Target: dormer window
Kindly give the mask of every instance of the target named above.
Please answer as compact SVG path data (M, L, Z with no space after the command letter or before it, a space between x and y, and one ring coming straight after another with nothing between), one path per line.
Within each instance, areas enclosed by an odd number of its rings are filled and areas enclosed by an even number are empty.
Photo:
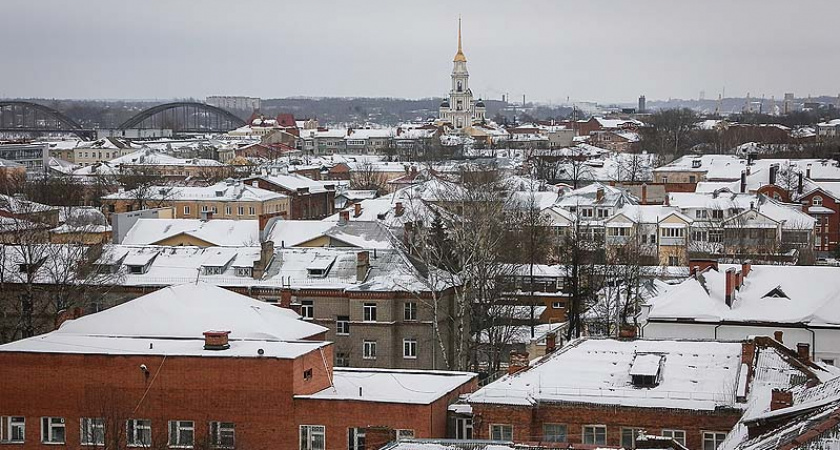
M780 286L777 286L777 287L773 289L763 296L762 298L783 298L787 299L789 298L786 293L782 290Z
M630 373L633 386L639 388L650 388L655 387L659 384L661 373L661 366L664 356L660 354L638 354L637 352L630 369Z
M700 159L694 159L692 162L692 168L700 168L702 163L702 160Z
M336 259L333 255L332 257L321 257L317 258L307 267L307 271L309 276L315 278L325 278L328 274L330 270Z

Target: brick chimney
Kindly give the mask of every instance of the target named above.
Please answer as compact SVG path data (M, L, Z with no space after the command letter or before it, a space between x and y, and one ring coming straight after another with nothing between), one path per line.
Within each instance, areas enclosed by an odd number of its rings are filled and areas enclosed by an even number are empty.
M204 347L205 350L225 350L229 348L229 337L230 331L206 331L203 333L205 342Z
M798 357L801 361L805 363L809 363L811 358L810 357L810 345L807 343L798 343L796 348Z
M641 186L641 204L643 205L647 205L647 185L648 184L644 183Z
M285 308L289 308L291 307L292 299L292 292L289 290L282 290L280 296L280 306Z
M600 202L603 200L604 196L604 188L602 187L598 187L596 191L596 202Z
M404 211L403 203L401 202L396 202L395 205L395 216L399 217L403 215Z
M811 164L808 164L806 168L806 178L811 179Z
M725 273L725 302L727 306L731 308L734 298L736 284L735 283L735 278L736 276L734 268L728 268Z
M741 363L746 364L752 368L755 357L756 348L756 344L754 340L750 339L742 342Z
M778 330L774 332L774 338L778 343L783 344L783 331Z
M745 261L747 262L743 262L741 266L742 282L741 284L743 284L744 279L748 276L751 270L751 262L749 261Z
M803 176L802 172L799 172L798 175L797 190L797 192L800 196L803 192Z
M361 203L358 203L358 202L354 204L354 217L358 217L361 215L362 207Z
M771 402L770 406L772 411L785 408L791 407L793 404L793 399L792 392L779 389L773 389L771 395Z
M740 183L740 193L745 193L746 191L746 172L742 170L741 174Z
M529 367L529 352L518 352L513 349L510 353L510 356L508 370L508 374L513 374L526 369Z
M546 354L551 353L556 350L556 337L557 337L555 332L550 332L546 334L546 340L545 338L546 343L545 352Z
M369 252L365 250L366 251L360 251L356 254L357 260L356 264L357 274L357 281L361 283L364 281L367 276L367 273L370 267Z
M260 258L259 260L255 261L252 270L252 277L255 279L261 279L263 276L274 255L274 241L265 241L261 243Z
M340 226L346 225L349 221L350 212L348 210L344 210L339 212L339 216L338 225L342 225Z

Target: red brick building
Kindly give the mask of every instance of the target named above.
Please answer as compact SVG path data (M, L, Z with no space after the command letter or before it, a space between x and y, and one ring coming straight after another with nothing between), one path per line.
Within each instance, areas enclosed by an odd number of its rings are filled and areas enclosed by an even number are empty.
M350 436L363 445L367 433L384 443L398 436L445 437L446 408L459 394L475 389L475 374L456 372L417 372L393 370L332 370L332 344L322 340L327 329L301 320L290 310L273 306L209 285L195 284L167 288L102 312L66 322L54 332L0 346L0 364L3 368L0 409L4 429L3 440L13 448L122 448L126 446L183 448L306 449L346 448Z
M808 183L814 187L799 198L803 206L803 210L817 220L815 227L814 249L818 252L836 252L840 241L840 195L829 187L840 187L840 182Z
M253 186L287 195L290 199L290 213L288 217L290 220L309 219L322 219L334 213L335 185L331 183L324 183L310 179L300 175L266 175L247 179L245 183Z

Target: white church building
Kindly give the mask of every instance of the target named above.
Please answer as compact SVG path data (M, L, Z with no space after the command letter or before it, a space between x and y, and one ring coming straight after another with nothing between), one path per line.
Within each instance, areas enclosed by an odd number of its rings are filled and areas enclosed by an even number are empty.
M460 130L471 126L473 122L479 122L485 119L486 108L481 99L474 101L472 92L469 87L469 75L466 65L467 61L462 49L461 24L459 18L458 35L458 49L453 61L454 65L451 77L451 86L448 98L441 103L439 113L440 120L448 122L455 128Z

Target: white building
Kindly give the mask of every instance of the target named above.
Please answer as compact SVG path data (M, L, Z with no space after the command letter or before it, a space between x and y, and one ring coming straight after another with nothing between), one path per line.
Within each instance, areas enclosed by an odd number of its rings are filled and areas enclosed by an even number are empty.
M451 86L449 96L440 104L439 115L440 119L450 123L457 129L463 129L472 125L473 121L484 121L486 110L481 98L475 102L469 84L469 74L466 66L467 60L462 50L461 29L460 19L459 18L458 41L458 49L453 61L454 65L451 77Z
M240 96L211 96L206 98L206 103L210 105L229 110L259 110L261 106L261 99L257 98Z

